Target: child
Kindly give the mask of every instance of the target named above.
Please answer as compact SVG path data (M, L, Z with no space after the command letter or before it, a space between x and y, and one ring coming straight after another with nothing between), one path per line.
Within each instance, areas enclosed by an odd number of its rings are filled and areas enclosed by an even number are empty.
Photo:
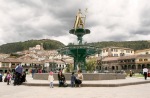
M50 88L53 88L53 82L54 80L53 73L52 70L49 74L48 79L50 83Z
M7 74L7 85L9 85L11 77L12 77L9 71Z
M74 75L74 72L72 72L71 79L71 87L74 87L76 78Z

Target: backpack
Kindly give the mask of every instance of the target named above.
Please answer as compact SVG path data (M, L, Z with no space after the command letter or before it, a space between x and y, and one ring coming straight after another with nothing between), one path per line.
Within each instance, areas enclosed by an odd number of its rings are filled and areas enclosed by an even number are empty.
M11 77L11 75L9 73L7 76L7 79L10 79Z
M7 77L5 77L4 80L4 82L7 82Z

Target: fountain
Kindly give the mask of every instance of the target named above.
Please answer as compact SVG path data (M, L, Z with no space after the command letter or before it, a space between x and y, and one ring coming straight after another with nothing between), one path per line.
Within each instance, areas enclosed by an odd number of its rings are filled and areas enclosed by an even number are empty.
M85 22L86 16L82 16L81 10L79 10L78 14L77 14L74 26L75 27L68 32L71 34L73 34L77 36L78 44L76 45L69 45L60 49L58 49L58 52L63 55L67 55L73 57L74 59L74 71L76 71L80 69L81 70L82 70L84 76L84 80L104 80L121 79L125 79L126 75L125 74L117 73L85 73L86 71L86 57L94 54L99 51L96 47L83 44L82 39L82 37L86 34L90 34L90 30L89 29L85 29L84 26L85 26ZM43 74L36 73L33 78L39 80L47 80L47 78L49 73L41 73ZM70 80L71 74L72 73L64 73L66 80ZM54 73L54 77L56 81L58 78L58 73Z
M73 57L74 59L74 71L78 70L79 69L83 71L84 73L86 70L86 57L94 54L97 52L97 48L96 47L83 44L82 39L83 36L87 34L90 34L90 30L88 29L83 28L85 27L85 23L86 15L83 16L80 9L79 10L79 11L76 16L76 19L74 24L74 28L69 31L70 34L73 34L77 36L78 44L79 45L70 45L65 47L58 50L59 53L63 55L67 55Z

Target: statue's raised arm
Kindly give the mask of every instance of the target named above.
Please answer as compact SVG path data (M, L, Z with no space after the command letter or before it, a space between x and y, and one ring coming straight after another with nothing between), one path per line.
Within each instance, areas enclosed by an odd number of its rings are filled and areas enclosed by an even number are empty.
M74 29L76 30L78 28L84 28L85 24L85 22L86 16L83 16L81 10L79 9L78 13L77 13L74 25Z

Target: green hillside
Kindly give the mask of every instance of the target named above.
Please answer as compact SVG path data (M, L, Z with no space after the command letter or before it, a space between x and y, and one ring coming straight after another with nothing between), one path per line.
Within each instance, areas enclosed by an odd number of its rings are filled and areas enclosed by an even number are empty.
M23 42L17 42L5 44L0 46L0 53L13 53L19 51L28 50L30 46L31 47L35 47L35 45L40 44L42 43L45 50L56 49L58 49L65 46L64 44L60 42L55 40L44 39L42 40L31 40ZM101 48L113 46L115 47L119 47L130 48L136 50L146 49L150 48L150 41L146 41L147 40L143 41L108 41L100 42L88 43L86 44Z
M100 42L90 43L87 44L91 45L101 48L113 46L115 47L119 47L130 48L135 50L139 50L146 49L150 48L150 41L145 41L147 40L143 41L117 41L119 42L115 41Z
M31 47L34 47L39 44L39 45L43 44L44 49L47 50L53 49L57 49L64 46L64 44L58 41L54 40L47 39L43 39L41 40L30 40L23 42L17 42L4 44L0 46L0 53L13 53L19 51L28 50L30 46Z

